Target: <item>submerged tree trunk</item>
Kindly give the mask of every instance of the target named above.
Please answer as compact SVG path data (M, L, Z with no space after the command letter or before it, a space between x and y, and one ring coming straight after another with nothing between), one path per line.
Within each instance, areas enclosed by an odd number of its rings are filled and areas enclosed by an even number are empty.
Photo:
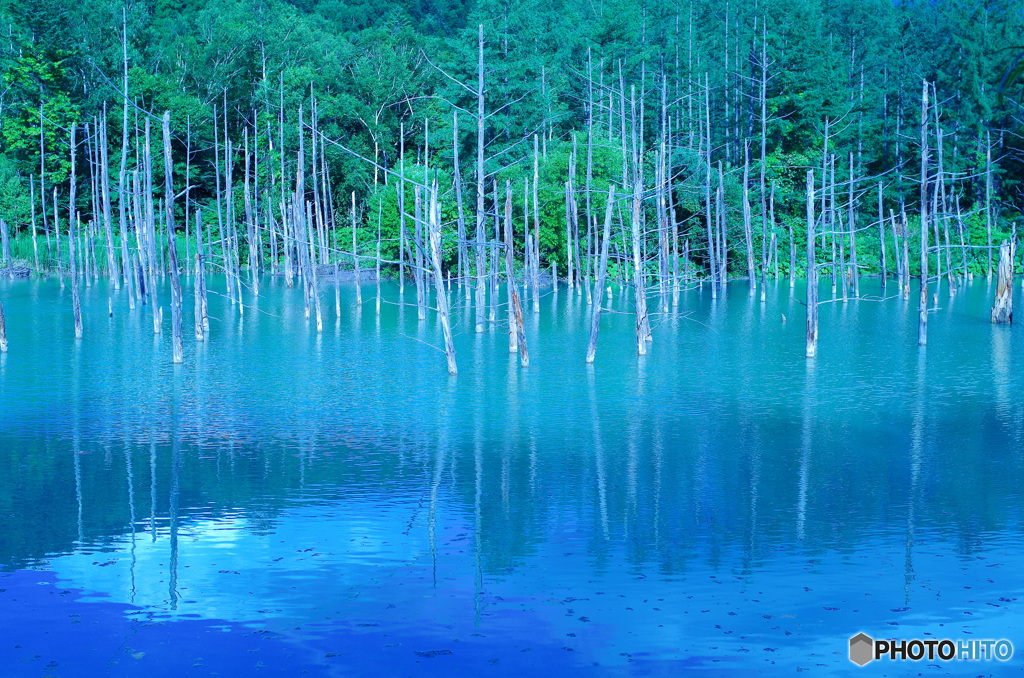
M598 272L597 286L595 290L592 319L590 336L586 358L586 363L590 365L594 362L604 296L608 257L615 186L610 184L606 210L604 230L601 245L601 254Z
M1014 245L1004 241L1000 247L1000 255L998 267L998 280L995 300L991 313L991 322L999 324L1012 323L1013 311L1013 275Z
M818 289L818 280L815 256L815 227L814 204L814 182L813 169L807 175L807 285L806 358L814 358L816 354L818 331L818 311L817 307Z
M6 326L3 305L2 301L0 301L0 353L6 353L8 350L8 342L6 332Z
M442 326L449 374L453 376L457 375L457 368L449 315L449 303L442 276L440 252L441 248L441 219L439 202L437 198L438 190L435 180L430 193L428 221L430 243L438 310Z
M514 272L514 241L512 229L512 196L511 181L506 179L506 197L504 217L504 232L506 279L508 310L507 314L509 326L509 353L518 353L518 344L515 317L512 298L515 285Z
M927 206L928 198L928 149L927 126L928 98L928 84L924 81L922 93L921 142L920 222L921 232L921 286L919 312L918 339L918 345L923 346L927 344L928 282L928 234L927 230L928 216Z
M75 245L77 241L75 201L76 195L76 176L75 172L76 158L76 137L77 125L72 122L70 137L70 175L69 215L68 236L72 286L72 299L75 333L76 339L82 339L83 333L78 283L78 273L75 254Z
M176 246L174 214L173 169L171 151L170 126L170 112L164 112L162 123L164 163L165 163L165 190L166 226L170 264L172 331L172 359L175 364L181 364L183 359L182 324L182 292L180 282Z
M12 275L12 265L10 243L10 238L6 221L0 219L0 248L0 254L2 257L4 268L7 271L8 275Z
M485 189L484 156L485 141L484 136L485 129L484 56L483 24L479 26L478 53L477 120L476 196L476 234L475 253L476 265L475 332L483 333L485 325L485 288L486 280L484 274L485 259L484 240L484 193Z
M205 341L203 292L205 285L205 273L202 253L198 252L195 256L196 265L194 283L194 303L195 331L196 341Z

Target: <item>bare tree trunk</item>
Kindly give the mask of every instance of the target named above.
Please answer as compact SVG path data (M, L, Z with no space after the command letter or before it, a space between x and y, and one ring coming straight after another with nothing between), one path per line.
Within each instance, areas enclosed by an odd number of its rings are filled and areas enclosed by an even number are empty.
M705 73L705 107L704 138L706 171L705 182L705 206L707 233L709 266L711 283L712 298L716 298L718 284L717 280L716 241L714 234L713 222L714 218L711 207L711 178L712 174L711 157L710 108L709 100L711 95L708 83L708 75Z
M361 272L358 251L357 234L356 196L354 190L352 193L352 212L351 216L352 222L352 254L354 266L356 297L356 305L362 306L361 283Z
M992 272L992 219L991 212L992 176L991 149L991 144L990 133L986 131L986 157L985 188L985 208L986 222L987 244L987 277L991 280Z
M205 335L203 305L203 289L205 285L205 275L203 259L203 255L200 250L195 256L194 300L195 337L197 341L205 341Z
M512 196L511 181L506 179L506 196L504 216L504 240L507 298L508 308L507 312L509 327L509 353L518 353L518 346L515 315L513 305L512 294L516 285L514 274L514 243L512 223Z
M30 175L30 193L31 215L32 237L35 270L39 272L39 262L37 238L36 207L35 203L34 182L33 178Z
M6 331L6 324L2 300L0 300L0 353L8 353L8 343Z
M144 172L145 178L145 217L148 256L148 264L147 271L149 276L147 285L150 291L154 330L155 335L160 333L162 324L156 288L156 273L158 265L156 242L156 231L153 198L153 180L152 157L150 133L150 122L147 116L145 124Z
M818 332L818 278L815 257L815 226L814 203L814 179L813 170L809 170L807 176L807 195L806 199L807 221L807 309L806 332L806 357L813 359L816 355Z
M319 294L318 278L313 239L310 236L310 240L303 250L307 265L306 284L313 301L315 310L317 330L318 334L322 333L323 325L321 304ZM306 202L305 214L307 225L307 231L312 233L311 228L313 218L311 204Z
M615 186L610 184L608 195L603 236L601 242L601 253L594 299L590 337L586 358L586 363L591 365L594 361L600 324L600 317L604 299L610 238Z
M898 258L900 266L899 274L900 282L900 291L904 301L909 300L910 287L909 278L909 248L908 227L905 210L901 208L901 214L899 222L899 233L902 244L902 255L899 254L899 243L896 244ZM893 219L894 239L897 228L897 223L894 217Z
M468 253L466 228L459 157L459 138L458 111L453 111L453 148L454 178L458 215L457 219L458 237L458 272L459 284L464 287L467 301L469 301L470 287L469 283L470 275L470 263Z
M766 209L766 125L767 121L766 98L767 70L766 43L766 22L762 22L761 72L760 87L760 121L761 133L760 156L760 188L762 236L761 302L766 301L765 280L767 266L765 249L767 236ZM771 236L774 238L774 231Z
M853 155L851 151L850 156L850 181L848 189L848 224L850 235L850 267L854 297L859 299L859 278L856 243L856 215L854 189L854 174Z
M76 140L77 124L72 122L70 134L70 167L69 178L70 182L69 203L69 222L68 233L69 253L71 269L72 296L75 336L80 340L83 336L83 331L78 284L78 272L75 254L77 213L75 208L76 200ZM53 203L56 207L56 197Z
M991 313L991 322L1001 324L1012 323L1013 311L1013 274L1014 244L1004 241L1000 247L1000 257L998 269L998 282L995 300Z
M881 182L878 183L878 207L879 225L880 253L881 281L882 289L885 290L887 282L887 269L885 239L885 219L883 209L883 187Z
M638 355L646 355L647 323L646 292L643 279L643 268L640 253L640 222L641 200L641 188L638 183L634 183L633 190L631 215L632 237L633 275L636 317L636 330L638 351Z
M168 247L170 263L171 301L172 327L172 358L174 364L181 364L183 359L182 332L182 292L180 284L176 246L174 212L173 168L171 152L170 123L170 111L165 111L162 122L163 140L163 149L165 168L165 190L166 224Z
M521 367L529 367L529 355L524 330L523 314L517 287L513 287L512 294L512 307L516 325L518 350L520 358Z
M483 333L485 326L485 288L486 280L484 274L485 263L484 234L484 194L485 190L484 153L485 138L484 55L483 24L478 27L479 32L478 47L477 121L477 152L476 185L477 198L476 205L476 242L475 246L476 256L476 333Z
M440 253L441 247L441 219L440 208L437 197L438 188L435 180L430 192L429 209L428 219L429 223L431 253L438 310L442 326L449 374L453 376L457 375L457 368L449 315L449 305L447 293L444 287L441 265Z
M493 183L493 193L492 202L494 213L494 238L489 250L489 312L488 319L491 324L497 321L498 293L500 273L500 254L498 250L502 233L499 193L497 179Z
M533 313L538 313L540 309L539 300L539 271L540 267L539 250L540 222L539 191L539 164L538 141L535 134L534 139L534 157L533 190L534 226L530 252L532 265L531 272L533 283ZM557 286L557 280L552 282ZM526 287L524 283L524 292Z
M750 297L754 296L757 284L756 276L753 238L752 229L752 219L749 198L749 141L744 146L743 196L743 220L746 249L749 290Z
M423 201L420 185L415 185L414 190L414 221L415 225L414 238L415 254L409 258L415 259L414 277L416 285L418 320L426 320L426 303L424 250L423 221Z
M921 140L921 180L920 184L921 252L921 292L919 310L918 343L921 347L927 344L928 282L928 235L927 231L928 215L928 162L929 158L927 133L928 129L928 85L925 80L922 89Z
M4 269L9 276L13 276L13 265L10 244L10 239L7 222L0 218L0 248L0 254L2 254Z
M107 258L108 274L115 289L120 289L120 279L118 272L112 227L112 218L110 194L109 164L108 151L106 103L104 106L103 116L99 127L99 144L100 180L102 195L102 206L103 222L107 246Z

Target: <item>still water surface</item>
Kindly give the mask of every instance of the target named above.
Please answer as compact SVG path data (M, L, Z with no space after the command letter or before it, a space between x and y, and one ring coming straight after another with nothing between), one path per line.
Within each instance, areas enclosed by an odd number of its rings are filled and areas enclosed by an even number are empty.
M324 286L324 333L305 318L300 291L269 280L241 315L224 297L211 295L208 342L191 340L191 291L186 286L185 365L170 364L169 308L163 333L155 336L149 306L129 312L124 295L102 281L82 290L85 339L74 340L68 288L37 280L0 282L11 349L0 357L0 674L5 676L172 675L449 675L456 670L471 675L677 675L686 668L724 675L858 672L899 675L912 668L892 663L859 670L847 660L847 638L861 630L874 637L1010 638L1019 649L1011 662L953 667L971 673L1017 674L1024 658L1024 546L1020 491L1024 456L1024 334L988 323L993 287L980 279L951 299L943 288L924 352L916 347L916 303L883 296L877 280L861 283L866 299L822 305L818 359L804 359L804 289L770 285L766 304L749 297L743 281L713 302L707 289L682 292L677 312L655 318L649 356L637 357L628 302L616 292L602 324L596 365L584 365L590 310L581 296L547 289L536 314L525 304L531 367L519 368L501 322L476 335L462 293L453 288L458 377L447 376L437 320L417 321L414 288L385 283L380 317L369 284L359 308L351 285L342 287L338 316L332 287Z

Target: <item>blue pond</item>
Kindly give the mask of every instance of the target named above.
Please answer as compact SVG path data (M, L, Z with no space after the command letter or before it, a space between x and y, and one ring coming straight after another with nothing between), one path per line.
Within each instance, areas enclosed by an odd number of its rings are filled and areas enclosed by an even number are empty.
M1021 494L1024 465L1024 335L1017 326L992 326L988 316L995 285L979 279L952 295L942 286L929 321L929 346L918 349L916 295L907 303L873 280L862 281L862 299L834 302L823 280L818 358L804 359L804 289L770 281L763 304L740 280L713 301L707 287L685 290L668 313L655 313L649 355L637 357L630 302L615 284L593 367L584 364L591 309L583 296L551 287L525 309L531 366L523 369L509 353L504 311L478 335L463 290L452 288L458 377L448 377L436 315L418 321L413 288L385 282L378 316L373 285L364 285L360 307L351 284L323 289L324 328L306 318L300 290L268 278L243 309L212 293L207 342L193 341L187 303L184 365L171 365L169 321L156 335L149 306L129 310L124 292L99 281L82 290L85 336L74 339L70 295L56 280L0 281L11 351L0 356L0 676L491 675L794 675L1019 674L1024 656L1024 529ZM1008 662L880 661L862 670L848 660L848 639L860 631L874 638L1009 639L1020 648Z

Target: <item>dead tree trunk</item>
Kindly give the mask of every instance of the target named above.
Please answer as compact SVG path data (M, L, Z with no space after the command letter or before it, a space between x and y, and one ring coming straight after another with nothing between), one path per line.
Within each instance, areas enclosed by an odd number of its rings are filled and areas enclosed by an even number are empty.
M478 51L477 118L476 217L476 241L475 245L476 261L476 304L475 331L482 334L485 326L485 290L486 280L484 273L486 253L484 247L484 195L485 189L484 156L485 138L484 57L483 24L479 28Z
M4 311L2 301L0 301L0 353L4 353L8 352L8 344Z
M162 122L163 140L163 149L165 168L165 191L166 225L170 266L172 333L172 358L174 364L181 364L183 359L182 314L182 292L179 277L179 272L176 248L174 213L173 170L171 151L170 124L170 111L165 111Z
M449 374L453 376L457 375L457 368L449 315L449 305L447 293L445 289L441 269L441 217L438 199L438 188L435 180L430 193L429 210L428 218L431 253L438 310L442 326Z
M852 282L853 296L859 299L859 278L856 243L856 212L855 208L853 155L851 151L850 156L850 183L848 189L848 225L850 237L850 271Z
M1013 244L1004 241L1000 247L1000 256L998 268L998 280L995 300L991 313L991 322L999 324L1012 323L1013 311L1013 264L1015 248Z
M10 245L10 238L6 221L0 219L0 246L3 246L1 251L4 267L9 276L13 275L13 268Z
M467 239L465 217L463 200L461 174L459 162L459 140L458 111L453 111L453 142L454 186L456 194L456 201L458 214L457 218L458 256L458 272L459 284L465 288L467 303L469 300L469 269L470 265L467 246Z
M646 355L647 325L646 291L644 286L643 269L640 253L640 233L641 189L638 183L634 183L633 190L631 215L632 237L633 273L636 319L636 330L638 351L638 355Z
M77 214L75 209L76 195L76 176L75 172L76 160L76 137L77 125L72 122L70 134L70 167L69 222L68 231L69 255L71 268L72 290L72 299L75 333L76 339L82 339L83 331L78 284L78 273L75 252L75 246L77 242L76 221Z
M357 231L356 196L354 190L352 193L352 212L351 216L352 232L352 255L354 266L356 297L356 305L362 306L361 283L361 272L358 252Z
M103 223L107 247L107 255L108 275L116 290L120 288L120 279L116 262L117 257L113 239L108 150L106 105L104 103L104 113L99 126L98 144L99 142L100 184L101 191Z
M919 310L918 343L921 347L927 344L928 282L928 234L927 230L928 216L928 139L927 135L928 127L928 83L923 81L922 95L921 138L920 226L921 230L921 289Z
M511 181L506 179L506 196L504 218L504 240L507 296L508 307L509 339L509 353L518 353L518 346L516 324L512 297L515 286L514 267L514 242L512 224L512 196Z
M756 277L752 225L752 218L749 199L749 143L745 143L744 148L743 193L743 221L747 258L747 264L749 291L751 297L755 296L756 284Z
M158 265L156 242L155 219L153 201L153 185L152 158L150 134L150 121L147 116L145 123L144 171L145 179L145 219L148 257L147 258L147 270L148 276L147 287L149 288L153 318L154 333L159 334L161 330L161 322L159 305L157 301L156 282L156 273Z
M992 181L991 170L991 146L990 133L986 132L986 161L985 184L985 207L986 221L987 243L987 277L991 280L992 272L992 229L991 206Z
M881 284L883 291L886 288L887 274L886 249L885 244L885 219L883 209L883 187L881 182L878 183L878 205L880 253L881 279Z
M585 363L590 364L594 362L599 331L601 313L604 299L610 238L615 186L610 184L606 209L605 222L601 245L601 253L598 274L597 285L595 290L590 337Z
M205 276L203 256L200 250L195 256L196 267L195 271L194 288L194 301L195 335L197 341L205 341L203 292L205 285Z
M807 173L807 194L806 198L807 208L807 290L806 351L806 358L814 358L816 354L818 331L818 280L815 256L815 226L814 203L814 182L813 169Z
M517 342L519 350L520 360L521 367L529 367L529 355L525 337L522 307L520 301L518 290L514 287L512 293L512 305L515 318L517 337Z

